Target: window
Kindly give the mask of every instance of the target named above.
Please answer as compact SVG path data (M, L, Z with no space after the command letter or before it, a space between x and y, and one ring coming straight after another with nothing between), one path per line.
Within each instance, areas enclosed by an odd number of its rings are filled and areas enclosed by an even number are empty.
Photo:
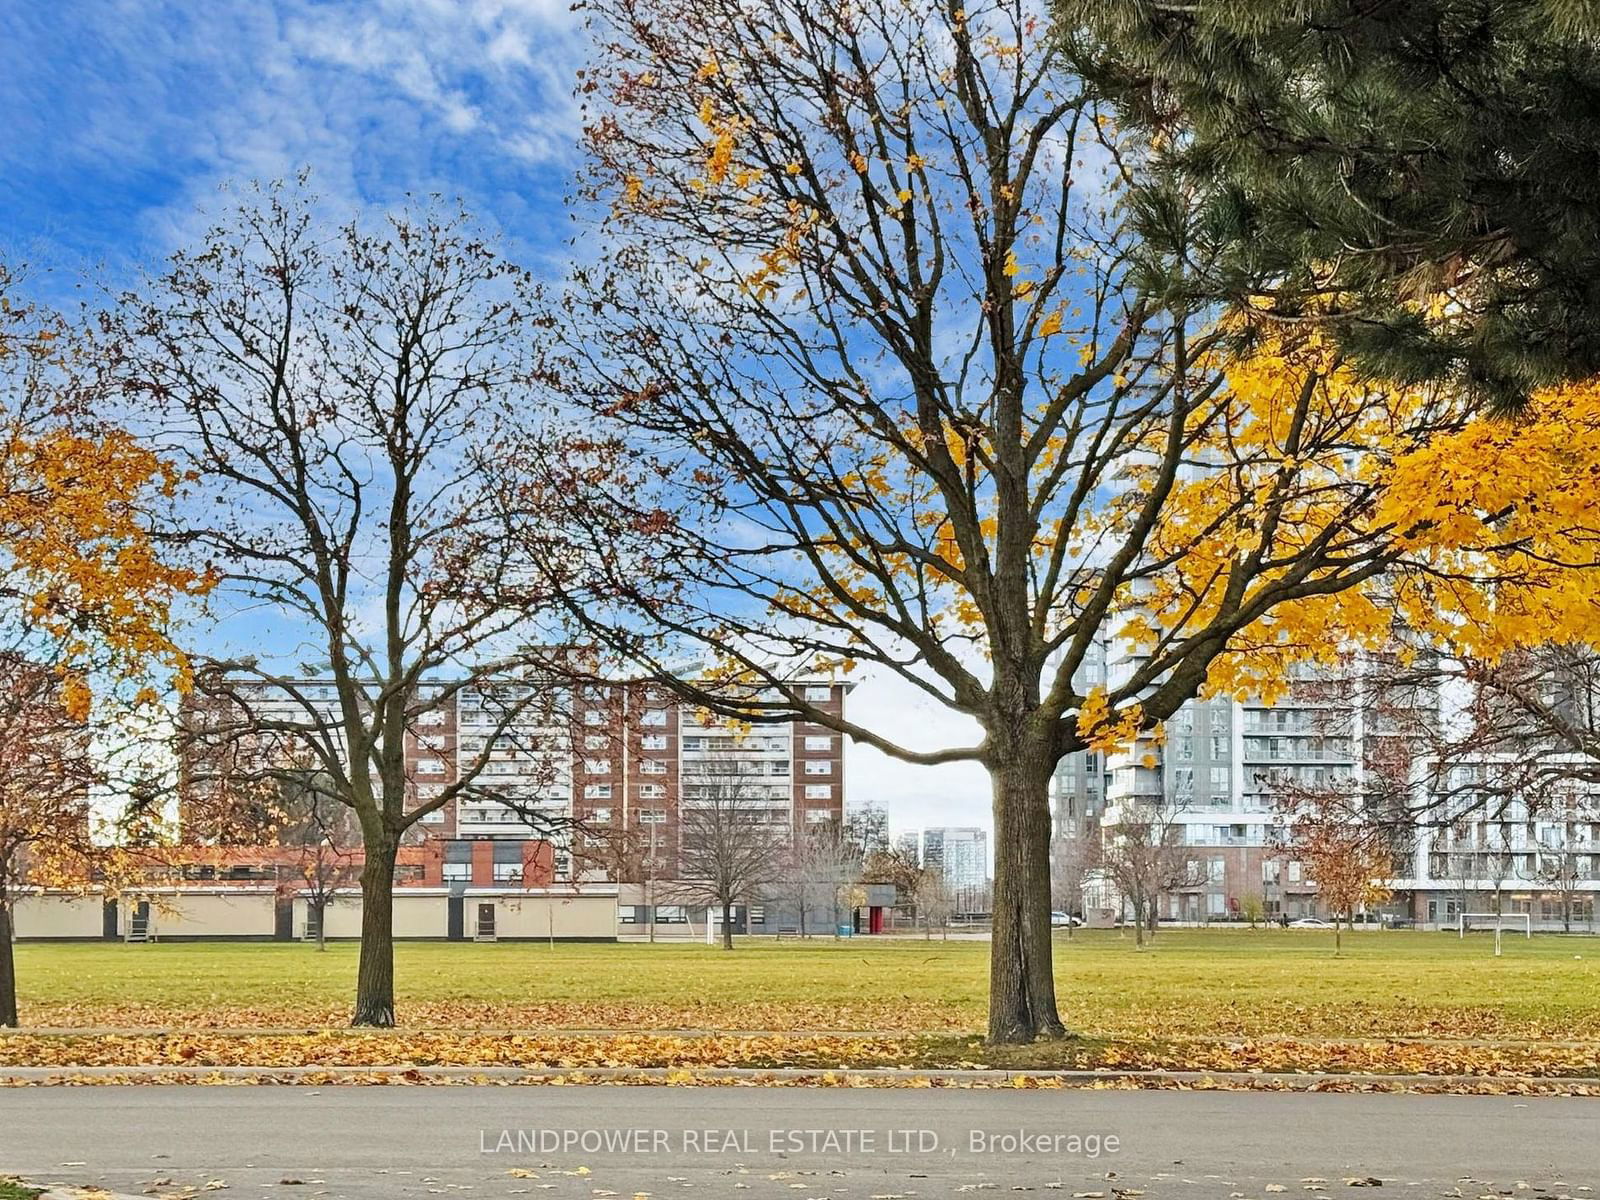
M589 815L589 821L593 824L610 824L612 820L612 809L609 807L597 807L592 809Z
M436 726L445 723L445 713L439 709L430 709L417 714L417 724L427 726Z
M639 764L639 770L641 774L650 775L663 775L667 773L667 765L665 761L653 759L642 759Z
M1213 793L1226 792L1231 786L1231 769L1225 766L1212 766L1210 770L1210 786Z
M523 865L519 863L507 863L493 863L493 878L495 882L521 882L523 878Z
M807 824L818 824L831 820L833 815L831 809L821 808L811 808L806 811L805 819Z
M809 776L832 775L832 761L823 760L821 761L809 761L804 764L804 773Z
M661 799L666 797L666 789L663 785L655 784L644 784L639 786L638 791L640 799Z
M765 924L764 906L751 906L748 911L748 919L751 924Z
M667 814L665 810L657 809L644 809L638 811L638 822L642 825L657 825L666 824Z
M1210 749L1211 758L1216 761L1226 761L1230 758L1231 750L1231 739L1227 734L1211 736Z
M1213 883L1220 883L1224 881L1225 875L1225 860L1220 858L1213 858L1208 861L1208 880Z
M687 923L688 916L686 907L681 905L657 905L655 913L655 919L658 924L676 924Z
M668 737L664 734L646 734L641 737L641 748L645 750L666 750L668 746Z
M807 784L804 793L806 799L832 799L832 786L828 784Z
M658 727L667 725L667 710L658 708L644 710L641 716L641 724L645 726L653 726Z
M605 799L612 799L612 784L588 784L584 786L583 797L590 800Z
M424 824L442 824L444 821L444 810L441 808L426 813L420 818L420 822Z
M611 770L611 764L609 759L585 759L584 764L585 774L609 774Z
M804 742L805 750L810 751L829 751L833 749L833 738L829 736L807 736Z
M417 743L420 748L437 751L446 748L446 737L440 734L417 735Z
M472 864L468 862L455 863L446 861L443 865L443 879L447 882L470 882L472 877Z
M442 761L436 758L423 758L417 760L415 769L418 774L425 775L443 775L444 765Z
M831 686L807 686L804 690L804 699L811 702L828 701L832 695Z
M1291 861L1288 865L1288 878L1290 882L1299 882L1302 878L1302 864L1298 861Z
M584 725L591 727L597 727L606 724L606 715L603 711L590 709L584 712L583 721Z
M442 794L444 785L440 783L419 783L415 785L416 798L420 802L432 801Z
M1273 859L1262 862L1262 875L1264 883L1275 883L1279 881L1281 869L1281 864L1278 860Z
M610 739L605 735L585 735L583 743L585 750L603 750L608 748Z

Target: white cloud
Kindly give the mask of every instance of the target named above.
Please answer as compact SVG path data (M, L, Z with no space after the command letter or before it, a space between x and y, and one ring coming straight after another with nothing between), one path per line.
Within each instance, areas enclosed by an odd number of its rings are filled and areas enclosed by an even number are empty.
M898 830L937 825L991 825L991 794L988 774L980 764L963 762L930 767L906 764L866 745L853 744L848 747L845 780L847 804L872 802L882 805L889 813L891 825ZM974 719L947 708L890 670L877 668L866 671L847 701L847 714L852 720L908 749L925 750L977 745L982 732Z

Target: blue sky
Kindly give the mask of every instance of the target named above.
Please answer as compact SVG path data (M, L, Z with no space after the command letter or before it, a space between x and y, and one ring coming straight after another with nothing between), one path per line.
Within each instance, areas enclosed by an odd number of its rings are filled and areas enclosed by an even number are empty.
M554 259L568 229L559 205L575 162L577 115L571 84L583 55L582 29L565 0L372 0L358 5L289 0L63 0L55 4L23 0L0 6L0 99L9 129L0 142L0 253L33 266L36 286L52 288L89 269L115 286L193 235L223 180L280 177L308 165L318 191L339 208L384 208L409 191L461 196L478 216L503 232L525 260Z
M0 144L0 258L29 266L28 285L40 298L63 302L79 279L93 278L113 292L198 235L225 182L286 177L306 166L333 215L387 209L409 192L459 197L488 226L501 232L512 254L540 274L559 275L572 226L562 204L577 164L578 108L571 89L586 50L581 22L566 0L186 0L15 0L0 4L0 105L8 125ZM977 767L909 768L859 747L851 750L847 794L886 802L897 825L988 823L988 781ZM867 678L851 706L888 736L919 745L970 743L977 731L899 680Z

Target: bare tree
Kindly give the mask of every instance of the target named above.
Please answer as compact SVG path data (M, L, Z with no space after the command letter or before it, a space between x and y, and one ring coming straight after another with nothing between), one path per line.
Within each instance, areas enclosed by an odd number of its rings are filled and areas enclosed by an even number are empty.
M951 920L956 911L956 900L947 881L940 872L921 868L915 883L913 894L919 918L923 926L925 937L931 939L933 930L940 929L943 939L947 940Z
M1067 936L1071 938L1073 931L1072 919L1083 914L1083 888L1086 875L1102 866L1102 851L1099 833L1097 828L1093 836L1070 835L1056 837L1052 849L1052 902L1056 909L1065 913L1069 919L1066 928Z
M685 902L707 906L721 913L723 949L733 950L733 909L742 903L747 907L782 877L792 835L790 806L777 805L735 775L711 774L719 767L735 772L740 768L737 760L722 765L714 759L701 764L704 781L688 782L696 777L687 774L685 793L680 800L680 878L662 885L668 893Z
M770 892L783 908L796 914L799 936L805 938L826 913L829 929L837 936L843 891L859 881L867 856L861 853L858 832L852 832L847 821L844 826L831 822L798 831L786 855L781 873L775 881Z
M494 452L517 421L525 386L526 280L460 215L425 208L392 216L375 229L320 225L302 181L253 189L203 240L107 318L107 344L128 394L147 400L160 434L197 477L178 530L216 570L224 637L248 613L244 644L213 659L199 677L206 694L227 701L196 734L208 740L244 735L273 743L289 763L309 755L333 797L352 812L361 832L363 920L353 1024L394 1024L392 897L397 849L418 821L457 799L480 796L518 805L529 823L544 825L539 795L518 797L492 787L484 769L497 748L535 754L562 736L565 690L548 682L571 668L571 660L539 649L535 620L545 600L499 527L476 456ZM410 750L429 735L429 713L469 696L487 718L481 752L440 755L441 777L424 791ZM271 640L258 637L263 613L277 627ZM560 538L548 523L537 536Z
M1550 798L1540 811L1532 857L1531 882L1543 893L1553 893L1558 903L1564 932L1571 932L1586 882L1600 877L1600 870L1596 869L1596 854L1600 849L1600 798L1578 785L1569 785L1561 795ZM1593 898L1588 898L1586 921L1593 922Z
M333 901L359 887L363 864L360 852L360 830L352 813L328 787L318 772L313 772L300 781L280 780L283 796L279 841L293 852L291 866L293 888L305 896L309 912L314 916L318 951L326 949L326 914Z
M1204 875L1191 850L1183 844L1183 827L1177 819L1182 807L1172 803L1132 803L1111 825L1104 827L1103 866L1132 911L1136 945L1143 947L1147 935L1153 936L1157 927L1160 898L1204 883Z

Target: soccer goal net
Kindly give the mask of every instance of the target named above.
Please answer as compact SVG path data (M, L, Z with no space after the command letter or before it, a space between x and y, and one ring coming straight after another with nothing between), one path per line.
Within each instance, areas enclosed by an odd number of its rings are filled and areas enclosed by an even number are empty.
M1495 931L1506 930L1523 932L1526 937L1531 938L1531 913L1461 913L1458 919L1458 932L1463 939L1468 931Z

